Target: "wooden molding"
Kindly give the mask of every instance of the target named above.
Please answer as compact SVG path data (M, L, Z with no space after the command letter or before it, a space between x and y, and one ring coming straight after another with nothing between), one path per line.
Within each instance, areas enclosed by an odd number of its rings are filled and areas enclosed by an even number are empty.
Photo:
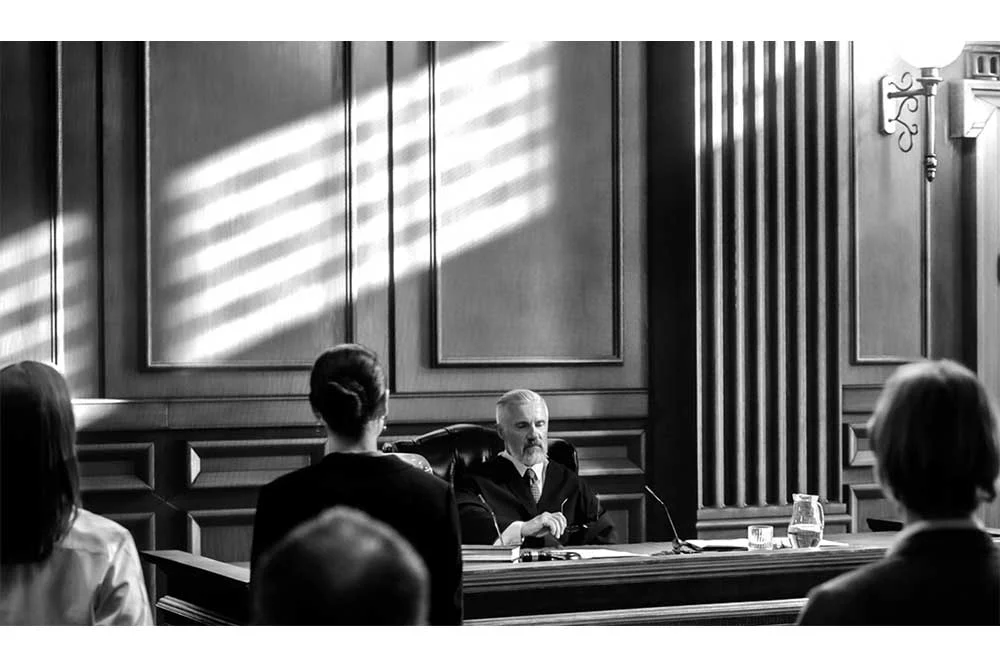
M863 500L869 500L886 498L880 484L876 482L870 482L866 483L858 483L846 485L848 493L848 505L850 509L850 532L858 532L859 527L857 518L859 502Z
M950 138L978 138L994 113L1000 106L1000 81L969 79L964 79L948 83L949 95L949 106Z
M867 440L869 436L866 423L843 423L844 433L844 440L847 446L845 451L846 465L849 467L872 467L875 463L875 454L869 449L863 450L859 448L859 440Z
M202 528L212 526L220 526L240 524L252 524L256 509L247 509L237 508L235 509L211 510L195 510L188 513L187 518L187 551L196 556L202 555Z
M85 493L131 491L150 491L154 483L154 469L153 442L143 443L124 443L89 445L79 445L77 450L79 462L82 468L80 478L81 491ZM86 467L101 465L107 469L94 474L87 474Z
M318 462L324 455L324 439L277 439L230 441L194 441L187 443L187 465L186 484L188 489L219 489L256 488L264 485L286 473Z
M489 626L520 625L541 626L552 625L564 626L597 625L757 625L793 624L806 602L806 598L794 599L672 606L531 615L466 620L465 625Z
M214 428L271 427L315 427L317 422L305 396L276 396L264 398L249 397L112 400L73 400L79 431L88 432ZM498 392L433 392L393 394L389 418L391 424L442 422L447 423L492 421ZM645 419L648 414L648 393L646 389L630 390L604 390L543 391L553 417L558 420L587 419L599 414L602 419Z

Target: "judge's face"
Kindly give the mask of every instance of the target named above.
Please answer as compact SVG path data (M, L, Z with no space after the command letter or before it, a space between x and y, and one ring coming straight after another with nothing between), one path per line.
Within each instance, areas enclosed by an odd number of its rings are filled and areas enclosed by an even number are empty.
M532 466L545 460L547 448L548 410L544 402L536 401L506 406L501 412L501 419L498 425L498 431L505 444L505 448L512 458L519 461L526 466Z

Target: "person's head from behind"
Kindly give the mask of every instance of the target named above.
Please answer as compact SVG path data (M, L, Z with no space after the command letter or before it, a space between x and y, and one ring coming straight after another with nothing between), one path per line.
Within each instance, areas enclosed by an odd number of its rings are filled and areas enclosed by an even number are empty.
M54 545L68 530L79 502L79 487L75 443L75 422L70 394L64 378L55 368L41 362L25 361L0 368L0 563L37 563L48 557Z
M503 441L508 454L526 466L532 466L543 461L547 457L548 411L547 404L541 396L533 391L525 389L517 389L506 392L498 401L496 407L496 420L498 433Z
M426 566L412 546L391 527L354 508L336 507L297 527L263 556L253 592L254 623L261 625L423 625L427 623L429 586Z
M384 372L374 352L362 345L356 344L342 344L327 350L316 359L311 372L309 401L315 415L324 422L329 432L344 439L356 441L369 437L376 437L383 429L387 409L388 393Z
M898 369L888 380L869 422L869 432L877 463L876 472L886 492L904 507L911 520L969 517L981 501L992 501L996 496L995 486L1000 469L1000 440L996 409L984 387L972 372L952 360L914 362Z

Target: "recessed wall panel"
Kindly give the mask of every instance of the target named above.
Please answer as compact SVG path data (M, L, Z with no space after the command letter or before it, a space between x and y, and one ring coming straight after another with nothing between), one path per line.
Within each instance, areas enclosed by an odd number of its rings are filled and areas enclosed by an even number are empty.
M432 236L436 321L436 360L439 365L615 362L620 360L620 250L618 93L619 73L617 47L609 43L451 43L436 44L432 61Z
M146 201L147 360L150 366L308 366L320 349L348 337L349 220L346 211L348 162L341 47L334 43L153 43L147 47L144 64Z

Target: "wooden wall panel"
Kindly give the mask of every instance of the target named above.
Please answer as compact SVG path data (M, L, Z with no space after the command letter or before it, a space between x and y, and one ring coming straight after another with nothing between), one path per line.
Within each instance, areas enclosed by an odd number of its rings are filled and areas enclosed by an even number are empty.
M325 442L321 439L301 440L269 439L253 441L193 441L188 443L187 462L187 486L192 489L227 489L247 487L260 487L289 472L318 462L323 458Z
M59 237L61 233L55 198L56 176L52 169L57 151L55 82L57 77L55 47L50 43L8 43L0 47L0 96L3 102L0 130L0 236L0 366L26 359L57 361L60 341L58 335L60 324L57 285L60 258Z
M155 483L153 443L145 443L121 443L98 445L77 445L81 492L92 492L150 491Z
M431 64L432 177L431 246L434 256L431 269L437 366L621 363L621 235L619 134L621 69L619 45L610 43L537 43L469 44L450 42L433 46ZM475 87L470 85L470 71L477 71Z
M251 551L253 522L255 510L239 508L218 510L196 510L189 513L187 520L187 530L188 536L186 550L195 555L200 555L225 562L244 562L249 561Z
M329 341L350 339L351 296L346 278L351 240L346 216L348 155L345 121L349 116L343 81L343 53L335 42L235 43L155 43L146 47L144 77L146 208L148 362L151 367L288 365L306 367Z
M638 45L458 44L438 47L421 43L393 44L393 285L394 390L404 396L443 392L498 394L512 386L529 386L541 391L628 391L645 396L645 295L641 185L644 152L641 121L643 60ZM468 95L459 74L471 68L492 81L498 95ZM453 179L466 179L473 193L486 175L492 185L468 203L460 203ZM558 125L592 128L593 141L581 142ZM571 112L567 107L585 85L598 92ZM566 290L583 266L587 266L586 290ZM587 66L571 70L562 66L569 53L577 53ZM631 273L617 294L616 281L626 266ZM621 317L626 323L619 346L615 339ZM543 214L531 208L551 199ZM522 182L518 173L527 170L535 176ZM583 150L592 160L572 162ZM620 170L620 189L613 188L616 171ZM616 127L616 90L621 114Z
M823 43L707 43L699 46L701 133L699 140L699 207L695 223L697 240L699 424L699 534L740 528L765 516L786 516L792 492L818 493L825 500L829 524L847 521L839 487L839 400L837 367L826 362L837 355L837 260L835 252L837 223L836 110L847 92L836 86L838 45Z
M103 249L108 340L107 391L113 397L211 397L242 395L302 395L302 376L322 348L355 337L358 320L366 336L376 329L369 316L355 317L360 292L349 276L380 242L376 228L373 242L355 223L386 219L352 198L356 188L372 201L371 161L362 169L350 160L361 151L354 139L374 131L352 112L359 100L371 115L371 103L354 79L378 86L366 77L386 64L371 58L355 65L366 76L353 77L350 48L335 43L144 45L105 43L102 48L102 163L105 225ZM386 275L385 268L374 270L367 264L368 275ZM384 342L375 339L372 346L384 350Z

